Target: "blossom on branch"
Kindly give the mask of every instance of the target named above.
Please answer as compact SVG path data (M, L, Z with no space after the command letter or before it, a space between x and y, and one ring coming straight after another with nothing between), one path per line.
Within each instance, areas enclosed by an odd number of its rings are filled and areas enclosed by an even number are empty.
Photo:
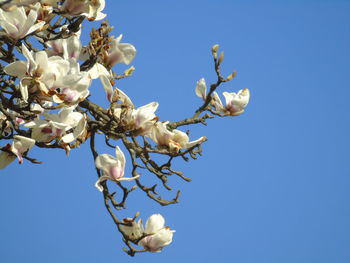
M9 75L18 77L21 81L19 86L23 101L28 101L29 94L35 93L47 97L55 96L57 93L54 86L56 80L60 79L66 75L70 68L70 63L62 58L57 56L48 57L47 53L45 51L33 52L28 50L26 46L22 43L22 51L27 60L28 61L16 61L6 66L3 70Z
M18 135L14 135L14 139L11 145L8 144L5 148L4 146L4 148L9 151L2 151L0 154L0 169L4 168L17 158L18 158L18 161L21 165L23 162L23 154L24 154L30 149L34 146L35 142L33 139Z
M105 5L105 0L65 0L62 6L61 5L61 10L70 16L77 16L82 15L87 16L89 21L100 20L104 19L107 15L101 12L104 9Z
M232 93L227 92L223 92L226 102L226 109L228 112L230 116L237 116L241 115L244 111L244 109L247 105L249 101L250 97L250 93L248 89L245 89L241 90L237 93L232 92Z
M116 146L116 158L108 154L102 154L98 155L95 161L96 168L102 170L102 176L98 178L98 179L95 185L98 190L102 192L103 191L103 187L101 183L107 180L116 181L114 182L125 181L129 181L137 179L139 175L129 178L130 177L124 177L125 161L125 156L124 154L119 147L120 146Z
M141 240L140 239L139 245L143 246L147 251L154 252L160 252L163 248L164 247L168 245L172 242L173 234L176 230L172 230L168 227L164 227L165 221L162 215L158 214L154 214L147 220L144 233L148 235Z
M128 43L120 43L121 39L122 39L122 35L119 35L119 37L113 40L111 43L110 47L103 54L102 53L103 57L104 64L110 67L114 66L115 64L122 63L129 65L132 61L136 55L136 50L134 46Z
M158 148L165 148L172 152L176 153L181 149L187 149L199 145L203 142L207 140L207 138L203 136L198 139L194 141L189 141L189 138L187 134L181 131L176 129L171 132L167 127L168 122L157 122L152 128L149 135L146 136L150 137L156 143Z
M77 60L79 57L80 52L82 48L82 45L78 36L80 32L76 35L70 36L69 38L52 40L45 43L52 49L47 51L49 57L50 56L60 56L67 60L72 59Z
M5 31L7 35L16 40L21 39L30 34L41 28L45 23L45 21L37 22L38 15L38 11L41 5L38 3L29 9L28 15L24 7L15 7L11 10L5 11L0 8L0 25ZM2 31L1 34L5 34Z
M74 112L74 107L70 107L68 108L64 108L57 114L51 114L43 113L44 119L40 119L29 122L24 125L26 127L31 129L31 137L39 142L43 142L48 143L55 139L64 144L70 143L81 136L85 130L86 122L85 116L79 112Z
M237 93L233 92L231 93L227 92L223 92L223 96L225 97L226 101L226 105L224 106L219 96L216 91L214 91L211 99L210 104L214 107L216 112L221 113L225 115L232 116L238 116L242 114L250 99L250 94L249 89L243 89ZM207 94L207 89L206 84L204 78L201 78L197 83L195 90L196 95L201 98L205 101Z

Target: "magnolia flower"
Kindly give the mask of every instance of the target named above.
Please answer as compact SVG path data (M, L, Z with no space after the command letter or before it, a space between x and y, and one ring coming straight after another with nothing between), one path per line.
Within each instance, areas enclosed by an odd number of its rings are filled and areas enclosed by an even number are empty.
M142 224L142 220L140 218L138 222L136 222L136 220L132 218L126 218L124 219L123 220L123 224L120 224L119 227L122 232L131 240L137 240L141 238L143 236L144 228Z
M73 35L68 38L64 39L59 39L46 42L48 44L47 45L52 49L47 51L48 55L51 56L62 56L65 60L72 59L77 60L79 57L82 46L82 45L78 36L77 35Z
M159 104L156 102L152 102L148 104L135 109L131 106L127 104L119 104L113 108L112 106L112 111L115 118L120 120L123 126L124 130L131 131L138 135L145 135L149 133L154 124L158 119L156 115L154 114Z
M36 3L33 7L31 7L27 15L26 11L24 7L15 7L11 10L5 11L0 8L0 23L1 27L5 30L8 35L14 39L21 39L37 30L42 27L46 23L43 21L37 23L38 11L40 7L40 3Z
M138 131L138 134L143 135L147 134L150 130L154 124L157 119L156 115L154 113L158 107L160 105L156 102L152 102L148 104L138 108L137 109L132 111L131 118L132 118L131 122L133 123L134 127L134 129Z
M157 122L152 128L150 132L147 136L157 143L158 148L166 148L170 150L170 152L177 152L181 149L187 149L198 145L207 140L207 137L201 137L194 141L189 141L189 138L187 134L179 130L169 131L167 127L168 122Z
M72 16L76 16L83 15L87 16L89 21L98 20L104 19L107 15L101 12L104 9L105 5L105 0L65 0L61 8L61 10L65 12L69 15Z
M147 251L154 252L160 252L163 248L165 246L169 245L172 241L173 234L176 230L170 230L170 228L168 227L164 227L165 220L164 219L160 214L154 214L147 220L144 233L149 235L145 237L139 242L139 245L143 246Z
M8 65L4 69L5 73L20 78L20 83L19 87L23 100L27 101L29 97L29 93L33 93L40 91L42 95L49 97L53 96L57 93L54 87L55 81L58 80L67 75L70 68L70 63L62 58L57 56L48 57L47 53L45 51L41 51L34 53L28 50L24 44L22 44L22 50L23 54L27 59L27 61L16 61Z
M85 99L89 94L89 88L91 84L91 78L88 72L81 72L79 63L72 59L69 59L70 67L68 72L66 76L59 79L53 84L52 89L59 90L53 98L54 102L59 103L65 102L65 103L70 105L75 104Z
M125 162L125 158L124 154L117 145L116 148L116 158L108 154L104 154L98 155L95 161L95 164L97 168L102 170L102 175L97 181L95 185L98 189L98 190L102 192L103 191L103 187L101 183L107 180L116 181L114 182L123 181L130 181L138 178L140 176L139 175L130 178L124 177Z
M129 65L134 58L136 54L136 50L134 46L128 43L120 43L120 42L122 38L122 33L119 37L113 40L111 45L104 55L104 59L105 64L111 67L116 64L121 63L125 63L123 64Z
M0 169L4 168L17 158L18 158L19 163L22 164L23 160L23 154L33 147L35 143L35 140L22 136L18 135L14 135L14 140L10 146L9 144L6 148L13 153L9 153L4 151L0 153Z
M86 125L86 119L84 115L79 112L73 112L74 107L67 107L69 108L64 108L57 114L49 114L43 113L42 115L46 118L45 120L41 119L36 120L26 123L24 126L31 129L31 137L37 141L42 142L50 142L55 139L59 139L61 143L67 144L72 142L80 136L84 132Z
M248 89L242 89L244 90L240 90L237 94L233 92L232 93L224 92L223 94L226 100L226 107L225 107L230 116L236 116L240 115L244 112L244 108L245 108L249 101L250 95L250 93Z

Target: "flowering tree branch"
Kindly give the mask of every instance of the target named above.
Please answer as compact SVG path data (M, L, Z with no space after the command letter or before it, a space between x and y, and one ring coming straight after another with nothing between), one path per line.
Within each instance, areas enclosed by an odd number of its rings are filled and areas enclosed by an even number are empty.
M122 237L126 246L125 251L132 256L141 252L158 252L171 243L174 231L164 225L166 220L159 214L153 214L143 226L139 213L132 217L121 219L117 218L117 211L126 209L129 196L138 189L147 197L163 206L179 203L180 189L170 199L164 198L164 192L173 191L168 181L169 176L176 176L187 182L192 180L172 166L176 157L187 161L198 158L202 153L202 144L208 139L203 136L193 141L189 140L189 132L183 132L177 128L198 124L207 125L207 121L215 117L237 116L243 113L250 97L249 90L245 89L235 93L223 92L227 104L224 105L216 91L223 83L231 81L235 76L235 72L224 78L221 73L220 68L224 58L223 51L218 55L219 45L214 45L211 51L213 56L215 74L217 78L208 91L204 77L198 81L194 93L202 99L202 105L188 117L174 122L159 120L155 113L158 107L158 102L153 102L137 108L127 94L114 86L118 80L130 77L135 69L133 66L121 73L113 71L119 63L130 65L136 54L136 48L131 44L122 42L122 35L115 37L110 35L113 30L107 22L101 22L99 29L91 29L89 43L83 45L80 40L82 22L87 20L91 22L104 19L106 15L102 12L105 6L105 0L67 0L63 1L51 0L10 0L0 2L0 105L0 139L9 142L0 148L0 170L4 168L17 159L20 164L25 160L38 164L42 162L28 155L31 147L63 149L67 154L89 140L97 175L96 188L102 193L105 206ZM93 102L89 87L98 80L105 92L109 106L104 108ZM100 145L96 145L95 138L102 135L107 147L114 149L116 154L99 153ZM132 163L127 164L125 155L120 146L124 148ZM131 175L126 175L124 171L127 165L131 165ZM126 187L125 181L131 182L134 186ZM150 177L154 178L158 183L150 183Z

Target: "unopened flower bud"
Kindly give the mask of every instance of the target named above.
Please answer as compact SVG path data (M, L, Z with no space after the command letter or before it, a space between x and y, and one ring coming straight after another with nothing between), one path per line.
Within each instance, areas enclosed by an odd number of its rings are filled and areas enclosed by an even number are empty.
M221 52L218 60L218 64L221 64L224 58L224 52Z
M131 67L125 70L124 73L124 74L126 77L131 76L135 69L135 68L136 67L132 66Z
M212 50L212 54L215 60L216 58L217 60L217 52L219 48L219 46L220 45L216 44L212 47L211 52Z
M237 74L238 73L234 71L234 72L231 73L226 79L227 81L231 81Z

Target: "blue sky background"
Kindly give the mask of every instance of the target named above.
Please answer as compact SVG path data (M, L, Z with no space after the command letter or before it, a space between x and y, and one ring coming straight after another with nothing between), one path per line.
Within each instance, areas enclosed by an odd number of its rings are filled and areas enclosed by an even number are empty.
M215 79L210 51L212 45L218 43L225 52L223 72L227 76L233 69L238 71L237 78L220 88L219 93L247 88L251 89L251 101L245 113L239 117L211 120L208 126L191 127L191 138L196 139L204 134L210 139L205 144L203 157L190 163L176 162L177 167L194 180L190 184L175 178L170 179L172 187L182 190L181 203L167 207L161 207L139 193L131 197L127 212L121 212L120 217L131 216L138 210L144 220L154 212L165 215L167 225L176 230L172 244L157 254L147 253L131 258L123 252L121 238L103 205L102 195L95 189L96 174L88 145L84 145L67 159L63 151L34 149L30 155L45 162L40 165L14 163L1 173L0 196L0 263L41 262L170 262L309 263L350 263L350 139L350 80L350 1L210 1L206 0L196 1L108 1L106 10L110 23L115 26L114 35L123 33L125 42L133 43L139 51L133 64L137 70L132 78L120 81L118 85L140 106L155 100L161 104L157 112L161 120L177 121L190 115L202 102L193 94L196 81L204 76L209 84ZM97 81L91 90L93 98L106 106L105 93ZM113 150L105 148L101 140L98 151L113 154ZM125 67L119 66L115 70L122 71Z

